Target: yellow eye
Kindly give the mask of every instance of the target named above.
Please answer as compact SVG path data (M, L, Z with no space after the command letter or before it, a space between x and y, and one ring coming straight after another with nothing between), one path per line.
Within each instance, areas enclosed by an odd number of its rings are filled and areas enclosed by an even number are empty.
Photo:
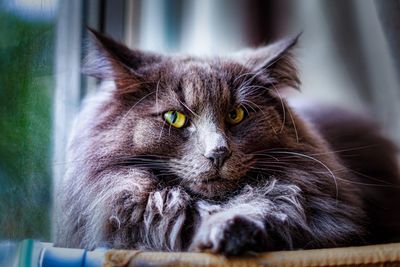
M227 122L232 125L235 125L239 123L243 120L245 116L245 112L243 108L241 107L236 108L236 109L229 112L227 118Z
M164 113L164 117L165 121L176 128L181 128L185 126L187 122L187 116L182 113L178 111L169 111Z

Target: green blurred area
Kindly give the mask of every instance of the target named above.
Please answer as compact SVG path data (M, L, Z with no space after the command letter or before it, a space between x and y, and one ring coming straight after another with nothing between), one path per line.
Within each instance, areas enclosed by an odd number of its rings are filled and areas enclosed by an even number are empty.
M55 23L51 21L26 20L4 9L0 9L0 171L0 239L10 239L17 240L29 237L45 241L50 239L51 181L51 117L54 79L53 75L54 55Z

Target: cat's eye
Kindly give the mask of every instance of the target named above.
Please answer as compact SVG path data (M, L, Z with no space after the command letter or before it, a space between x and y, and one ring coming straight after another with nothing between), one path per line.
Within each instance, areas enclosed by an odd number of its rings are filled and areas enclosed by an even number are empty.
M170 124L172 126L176 128L180 128L184 127L187 123L188 120L186 115L178 111L166 111L163 116L166 122Z
M227 116L227 122L232 125L235 125L241 122L245 117L245 112L243 108L241 107L239 107L229 112Z

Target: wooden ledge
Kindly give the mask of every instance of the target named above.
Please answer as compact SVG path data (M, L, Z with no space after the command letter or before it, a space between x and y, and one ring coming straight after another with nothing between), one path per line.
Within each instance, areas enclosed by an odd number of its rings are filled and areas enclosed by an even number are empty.
M400 243L394 243L392 244L375 245L367 246L325 249L271 252L263 253L253 257L245 257L227 258L222 256L204 253L147 252L141 251L111 250L106 253L105 258L104 266L109 267L135 267L146 266L181 267L186 266L219 267L226 267L230 266L235 267L241 266L248 267L257 267L262 266L273 267L277 266L288 267L332 267L336 266L345 267L349 267L356 266L360 267L373 266L383 266L400 267Z

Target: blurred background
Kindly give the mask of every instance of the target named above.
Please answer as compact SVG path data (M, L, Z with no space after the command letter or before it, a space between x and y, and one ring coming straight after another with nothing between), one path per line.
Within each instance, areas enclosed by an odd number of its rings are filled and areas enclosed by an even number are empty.
M400 0L387 0L383 1L363 0L339 1L333 0L98 0L0 0L0 239L18 240L29 237L44 241L51 241L51 215L53 192L68 165L63 158L72 120L79 110L82 99L88 92L96 90L97 81L80 75L80 66L84 53L83 44L87 36L86 25L111 35L131 47L168 53L180 52L201 55L216 55L238 50L244 47L255 47L267 44L292 33L303 31L297 54L303 85L300 93L291 93L290 98L304 99L343 106L369 115L381 124L385 133L400 145Z

